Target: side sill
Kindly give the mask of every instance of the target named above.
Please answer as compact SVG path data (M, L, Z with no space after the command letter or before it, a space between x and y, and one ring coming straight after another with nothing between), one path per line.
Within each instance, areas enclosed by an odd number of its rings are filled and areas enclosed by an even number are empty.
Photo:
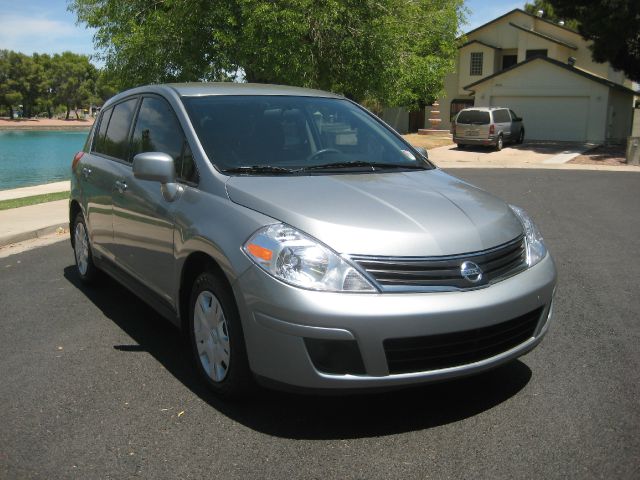
M102 257L94 256L94 262L98 268L106 273L119 283L129 290L177 327L180 327L180 322L176 310L169 303L143 284L137 280L111 261Z

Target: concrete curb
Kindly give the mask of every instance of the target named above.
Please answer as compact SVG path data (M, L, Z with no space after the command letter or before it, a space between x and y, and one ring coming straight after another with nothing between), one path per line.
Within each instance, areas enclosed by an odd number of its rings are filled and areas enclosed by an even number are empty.
M0 236L0 248L28 240L39 238L57 232L61 228L66 232L69 228L68 224L60 224L56 224L30 231L22 232L16 234L4 236Z

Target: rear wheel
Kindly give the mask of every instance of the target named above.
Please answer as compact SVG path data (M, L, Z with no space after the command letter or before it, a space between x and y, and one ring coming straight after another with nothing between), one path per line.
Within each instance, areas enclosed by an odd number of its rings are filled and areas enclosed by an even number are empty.
M464 149L465 147L465 145L463 144L459 144L461 143L457 144L457 148L460 150Z
M518 144L522 144L524 142L524 138L525 134L524 129L521 129L519 134L518 137L517 142Z
M243 396L253 387L253 380L248 363L242 327L236 305L229 287L216 275L210 272L205 272L196 279L191 293L189 313L189 339L194 365L199 375L214 392L224 397L235 398Z
M496 141L495 148L496 151L501 151L503 147L503 139L502 135L499 135Z
M87 230L86 224L82 213L78 213L75 218L73 226L73 232L74 240L73 245L76 264L78 274L82 281L87 284L93 283L99 275L99 271L94 263Z

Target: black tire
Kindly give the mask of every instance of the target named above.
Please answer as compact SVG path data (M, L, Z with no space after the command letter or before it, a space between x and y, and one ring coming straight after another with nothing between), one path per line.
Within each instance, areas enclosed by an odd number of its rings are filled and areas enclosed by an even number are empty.
M198 276L192 288L189 306L189 317L187 322L189 346L193 363L198 375L210 389L219 396L232 399L245 397L255 386L252 373L249 368L242 326L234 298L230 289L220 277L210 272L206 272ZM200 299L205 301L211 298L210 308L221 307L225 326L222 329L226 335L226 340L223 335L218 336L218 329L212 328L205 334L201 328L197 333L200 320L196 320L196 302ZM214 357L216 347L220 353L226 348L228 347L225 376L219 380L214 378L218 371L215 367L215 358L211 361L208 352ZM221 360L219 365L224 365L226 360ZM203 309L199 314L206 316ZM199 351L203 351L202 360ZM209 371L204 366L208 363ZM203 336L207 336L207 340L203 340Z
M74 239L73 244L75 263L76 261L76 270L82 282L86 284L94 284L99 277L101 272L95 265L92 252L85 220L83 215L80 211L74 219L72 235Z
M524 129L521 129L519 133L518 138L516 143L518 144L522 144L524 141L525 132Z
M463 150L464 149L466 145L462 144L457 144L457 148L460 150Z
M495 149L497 151L501 151L503 147L503 136L501 135L500 134L496 140Z

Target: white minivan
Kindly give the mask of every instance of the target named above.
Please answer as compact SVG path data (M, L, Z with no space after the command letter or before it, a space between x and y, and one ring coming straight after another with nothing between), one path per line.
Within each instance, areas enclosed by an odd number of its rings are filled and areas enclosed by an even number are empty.
M461 148L467 145L477 145L492 146L499 151L506 142L523 143L525 132L522 118L510 109L502 107L471 107L459 112L452 124L453 141Z

